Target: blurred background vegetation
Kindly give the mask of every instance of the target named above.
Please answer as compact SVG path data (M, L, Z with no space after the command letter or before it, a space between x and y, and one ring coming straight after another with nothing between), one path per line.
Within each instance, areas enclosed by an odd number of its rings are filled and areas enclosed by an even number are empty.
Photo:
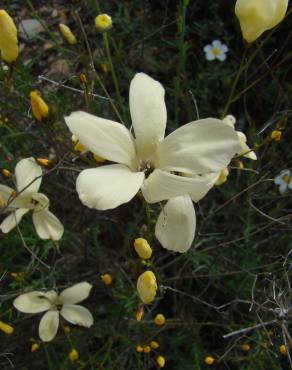
M33 37L20 36L22 53L10 71L0 68L0 136L0 167L12 171L19 159L31 156L53 159L53 166L44 177L41 190L50 197L52 209L65 226L65 234L59 245L38 239L29 217L25 218L20 226L23 239L36 258L25 248L17 229L7 235L0 235L1 250L0 269L0 320L10 323L16 329L11 336L0 333L0 368L25 370L42 369L155 369L157 354L165 356L167 369L184 370L213 368L218 369L268 370L290 368L287 356L278 350L288 340L289 320L280 320L266 328L260 328L224 339L224 334L278 318L276 308L291 310L291 291L289 283L291 262L291 193L280 194L272 179L282 170L291 167L291 16L286 18L277 29L265 34L255 43L248 47L243 43L232 0L146 1L29 1L3 0L0 6L7 10L17 25L25 19L37 19L44 29ZM256 150L259 159L255 162L242 159L232 161L228 180L224 185L214 188L197 206L197 232L193 247L186 254L177 255L161 248L153 233L159 206L151 206L149 223L140 197L112 211L99 212L83 207L74 189L77 170L97 165L90 154L80 156L74 152L70 134L64 122L64 116L81 109L109 119L119 120L109 100L91 96L90 92L104 96L107 90L127 127L131 125L128 104L128 91L131 78L139 71L146 72L165 86L169 131L198 118L196 103L200 117L221 117L228 112L237 118L237 129L247 134L249 145ZM12 307L12 300L25 290L61 288L85 280L94 286L86 305L94 315L95 323L91 329L76 327L59 331L52 343L40 343L38 336L39 317L20 314ZM140 305L135 286L137 278L145 267L133 250L133 239L140 236L146 237L154 250L154 256L150 263L158 278L160 289L157 301L146 308L142 321L137 321L134 316ZM50 108L50 116L46 122L36 122L30 113L29 92L38 89ZM218 38L229 47L226 61L207 62L202 48ZM113 28L105 35L99 34L94 27L94 17L100 13L106 13L112 16ZM77 38L77 45L71 46L61 37L58 25L62 22L68 25ZM147 354L136 352L136 346L148 344L153 339L161 346ZM152 321L158 312L166 316L166 323L159 327ZM230 93L240 65L246 66L230 98ZM99 276L107 272L114 278L111 285L105 285ZM282 130L282 138L278 143L270 139L271 131ZM72 364L68 356L72 348L78 349L79 359ZM1 182L13 187L13 181L2 176ZM206 364L205 356L212 356L216 361L211 365ZM31 352L31 343L41 344L38 351ZM86 74L87 84L80 83L80 73ZM83 95L67 87L87 91Z

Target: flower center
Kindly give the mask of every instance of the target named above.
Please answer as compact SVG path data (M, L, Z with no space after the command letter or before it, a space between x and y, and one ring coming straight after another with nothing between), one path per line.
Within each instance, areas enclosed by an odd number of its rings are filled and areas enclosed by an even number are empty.
M140 172L144 172L146 178L154 171L154 167L152 163L148 160L140 160L138 167L138 171Z
M291 179L291 176L290 175L286 175L282 177L284 178L283 179L286 184L290 184L289 183Z
M221 54L221 50L218 48L216 47L212 49L212 51L213 55L217 56Z

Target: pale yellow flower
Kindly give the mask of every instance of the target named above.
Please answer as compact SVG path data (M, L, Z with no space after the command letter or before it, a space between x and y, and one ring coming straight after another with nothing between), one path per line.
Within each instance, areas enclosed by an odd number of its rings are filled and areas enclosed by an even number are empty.
M285 16L287 10L288 4L288 0L237 0L235 7L235 13L239 20L242 33L244 39L249 43L253 42L265 31L273 28L281 22Z
M23 216L30 211L32 212L32 219L38 236L42 239L60 240L64 231L63 225L55 215L49 211L49 206L50 202L47 196L39 191L42 180L42 169L37 163L34 158L31 157L20 160L15 167L15 175L17 192L13 189L5 185L0 184L0 197L4 199L7 210L10 214L4 219L0 225L0 230L4 233L8 233L19 224Z
M17 58L19 54L18 40L17 35L17 29L15 25L13 20L5 10L1 9L0 12L0 47L1 57L5 62L9 63L14 62Z
M33 114L35 118L39 121L41 121L49 116L49 108L45 101L44 101L40 95L37 91L32 91L30 94L31 105Z
M66 25L62 23L60 23L59 26L60 31L68 43L72 45L77 43L76 37L75 36L72 32L70 28Z
M72 324L88 327L92 326L93 322L93 317L89 310L82 306L75 304L82 301L88 297L91 291L92 285L86 282L82 282L62 291L59 295L53 290L45 292L39 291L34 291L22 294L13 301L14 307L21 312L31 314L45 312L39 324L39 335L42 341L47 342L53 340L57 333L61 316Z
M152 250L147 240L143 238L136 238L134 242L134 246L135 250L141 259L147 259L151 258L152 252Z
M137 287L138 293L140 298L144 304L148 304L152 302L154 299L156 295L157 289L157 285L156 278L153 272L151 271L147 271L145 272L139 276L137 283Z

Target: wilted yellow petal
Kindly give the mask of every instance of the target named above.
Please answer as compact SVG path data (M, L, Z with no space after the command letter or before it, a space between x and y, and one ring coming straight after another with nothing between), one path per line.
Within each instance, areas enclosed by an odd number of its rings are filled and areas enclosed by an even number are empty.
M48 117L49 112L49 108L45 101L42 98L37 91L33 91L30 93L31 105L33 114L38 121L42 121L43 119Z
M235 7L235 13L239 20L242 33L245 40L250 43L255 41L261 34L267 30L271 29L281 22L285 16L287 10L288 4L288 0L237 0Z
M145 272L139 276L137 283L137 288L139 296L143 303L147 304L151 303L154 299L156 295L157 289L156 277L152 271L147 271Z
M14 328L8 324L4 323L5 322L0 321L0 330L9 335L10 333L11 335L14 331Z
M65 39L66 39L69 44L76 44L77 42L75 35L73 34L71 30L67 25L60 23L59 26L60 31Z
M1 55L2 59L8 63L13 62L17 59L19 53L17 33L17 30L13 20L5 10L0 10L0 47Z

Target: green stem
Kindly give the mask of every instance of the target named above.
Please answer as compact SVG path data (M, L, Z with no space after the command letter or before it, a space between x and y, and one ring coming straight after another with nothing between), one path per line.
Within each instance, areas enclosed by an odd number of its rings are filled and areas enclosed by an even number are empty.
M245 69L246 68L245 61L246 54L247 50L247 48L245 48L241 61L240 65L234 80L232 85L230 93L222 115L222 118L224 118L229 110L234 94L236 88L240 77L242 73Z
M120 108L123 112L123 106L118 81L114 67L112 60L111 51L110 51L108 34L109 33L105 32L103 34L103 40L106 52L107 57L110 67L111 73L115 88L117 96L118 103L120 107Z
M179 46L179 59L176 76L174 80L174 89L175 99L174 104L175 118L175 122L178 126L178 111L179 113L178 105L181 87L181 74L185 74L185 70L186 54L184 39L185 39L185 32L186 26L185 28L186 18L186 12L189 1L183 0L181 2L178 24L179 38L178 36Z

